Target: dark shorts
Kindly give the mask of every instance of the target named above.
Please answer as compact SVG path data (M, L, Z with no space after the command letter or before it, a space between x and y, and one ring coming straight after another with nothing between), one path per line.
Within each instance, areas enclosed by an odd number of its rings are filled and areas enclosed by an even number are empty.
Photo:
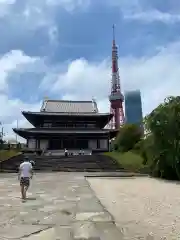
M20 185L23 186L29 187L28 186L30 185L30 181L29 177L21 177L20 181Z

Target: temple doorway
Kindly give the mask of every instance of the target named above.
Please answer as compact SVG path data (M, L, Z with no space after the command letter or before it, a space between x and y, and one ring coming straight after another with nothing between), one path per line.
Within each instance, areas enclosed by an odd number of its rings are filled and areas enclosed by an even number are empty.
M59 139L50 139L49 142L49 149L51 150L55 150L63 148L61 146L61 140Z
M57 139L53 138L55 139L50 139L49 142L49 150L54 150L63 149L67 148L65 149L88 149L88 140L86 139L69 138L63 139Z

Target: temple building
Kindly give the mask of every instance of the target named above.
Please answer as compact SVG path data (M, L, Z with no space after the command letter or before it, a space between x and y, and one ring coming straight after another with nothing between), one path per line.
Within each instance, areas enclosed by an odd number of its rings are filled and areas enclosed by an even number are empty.
M27 148L33 151L40 150L46 150L75 149L88 149L94 152L109 151L109 141L116 136L118 130L112 130L104 128L109 122L113 116L112 114L108 113L99 113L98 109L97 104L94 100L90 101L77 101L55 100L44 100L41 107L40 111L38 112L23 111L22 113L25 118L35 127L31 128L17 128L13 129L14 132L27 140Z

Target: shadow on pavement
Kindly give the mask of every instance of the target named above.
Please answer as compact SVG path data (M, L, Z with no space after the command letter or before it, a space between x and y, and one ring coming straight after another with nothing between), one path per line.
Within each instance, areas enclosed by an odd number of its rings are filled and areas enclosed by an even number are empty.
M34 197L27 197L26 200L36 200L36 198Z

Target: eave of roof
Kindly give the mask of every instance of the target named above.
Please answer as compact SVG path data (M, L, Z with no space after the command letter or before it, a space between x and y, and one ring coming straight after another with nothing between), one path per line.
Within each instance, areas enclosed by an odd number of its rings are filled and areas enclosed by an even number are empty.
M118 130L106 129L64 129L52 128L54 129L46 128L13 128L13 131L17 133L23 132L26 133L48 133L46 134L51 133L67 133L68 134L72 133L76 134L77 133L81 133L83 134L86 133L88 134L93 133L91 134L96 133L104 133L115 132Z
M65 131L60 130L58 131L54 129L54 131L50 130L51 129L47 130L43 129L40 131L35 128L33 129L35 130L31 129L13 129L14 132L23 138L27 139L31 136L45 136L48 138L49 135L53 136L68 135L77 135L75 134L83 135L85 134L89 136L89 137L95 135L99 134L99 135L103 134L102 135L106 134L105 135L109 134L108 135L110 139L111 139L117 136L118 130L107 129L97 130L73 130L75 131L69 130L63 130Z
M113 114L109 113L98 113L94 112L90 113L85 113L79 112L81 113L67 112L44 112L46 111L42 112L34 112L26 111L22 111L22 113L24 116L27 115L32 115L36 116L34 115L41 116L90 116L94 117L103 116L113 116Z

